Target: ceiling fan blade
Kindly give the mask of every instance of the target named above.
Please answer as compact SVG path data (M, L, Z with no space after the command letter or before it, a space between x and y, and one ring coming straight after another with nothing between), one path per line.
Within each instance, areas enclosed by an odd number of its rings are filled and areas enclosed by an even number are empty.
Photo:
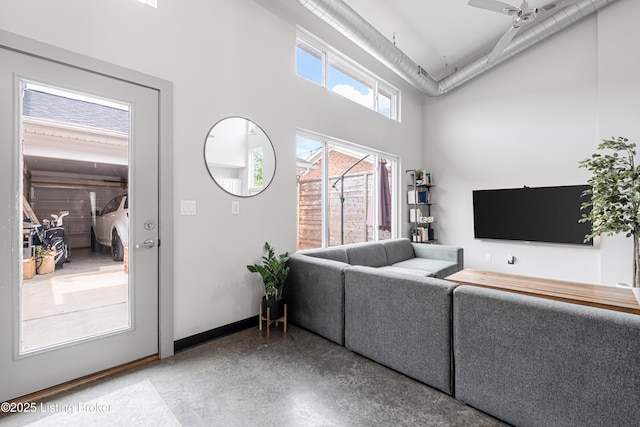
M520 9L507 3L495 0L469 0L468 5L475 7L508 15L513 15L519 13Z
M542 6L537 9L541 12L555 12L576 3L577 3L583 0L556 0Z
M500 39L494 48L488 56L487 62L491 63L495 61L503 52L508 45L518 32L519 28L512 25L507 31Z

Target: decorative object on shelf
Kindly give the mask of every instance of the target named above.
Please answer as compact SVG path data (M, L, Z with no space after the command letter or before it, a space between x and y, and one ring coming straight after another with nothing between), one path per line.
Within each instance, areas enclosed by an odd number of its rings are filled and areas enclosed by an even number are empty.
M414 171L415 179L415 183L419 185L421 185L423 182L423 178L424 174L422 170L416 170Z
M266 254L262 258L262 264L247 265L247 269L253 273L259 273L262 278L265 290L265 294L260 305L260 330L262 330L262 319L267 321L267 332L269 335L269 326L274 321L278 322L283 321L285 325L284 327L286 333L286 306L282 298L282 293L285 282L291 268L287 264L289 258L288 251L280 255L276 255L272 247L266 241L264 248Z
M424 175L423 183L427 185L433 185L432 173L430 172L425 172Z
M591 233L585 236L585 240L603 234L610 235L625 233L627 237L633 238L633 287L640 287L640 166L635 165L634 160L636 153L636 144L623 137L612 138L600 143L597 149L605 153L597 152L590 157L579 162L579 167L588 169L593 175L588 181L590 188L584 191L583 195L591 197L589 201L582 204L582 209L591 207L591 213L582 215L580 222L590 221L592 225Z

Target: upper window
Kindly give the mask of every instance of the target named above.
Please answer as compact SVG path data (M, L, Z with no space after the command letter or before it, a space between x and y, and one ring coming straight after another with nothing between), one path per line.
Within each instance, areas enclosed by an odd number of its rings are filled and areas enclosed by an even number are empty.
M296 46L296 71L298 75L314 82L332 91L352 100L385 116L399 121L399 91L344 55L308 33L299 31Z

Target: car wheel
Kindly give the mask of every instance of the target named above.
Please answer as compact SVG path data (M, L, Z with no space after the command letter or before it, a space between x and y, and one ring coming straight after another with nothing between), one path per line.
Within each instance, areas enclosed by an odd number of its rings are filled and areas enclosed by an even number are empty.
M116 230L113 230L112 235L111 253L114 261L122 261L124 258L124 248L121 240Z
M93 226L91 229L90 238L91 251L94 252L100 252L102 248L102 246L98 242L96 238L94 228L93 230Z

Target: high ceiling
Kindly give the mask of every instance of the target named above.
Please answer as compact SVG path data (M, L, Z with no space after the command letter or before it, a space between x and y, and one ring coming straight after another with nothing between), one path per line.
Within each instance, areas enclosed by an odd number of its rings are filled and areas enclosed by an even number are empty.
M345 0L346 3L390 40L394 39L397 47L435 78L439 79L454 72L456 67L464 66L470 61L490 51L500 38L513 24L510 16L467 5L468 0ZM529 7L542 7L552 0L528 0ZM519 9L522 4L521 0L503 0Z

